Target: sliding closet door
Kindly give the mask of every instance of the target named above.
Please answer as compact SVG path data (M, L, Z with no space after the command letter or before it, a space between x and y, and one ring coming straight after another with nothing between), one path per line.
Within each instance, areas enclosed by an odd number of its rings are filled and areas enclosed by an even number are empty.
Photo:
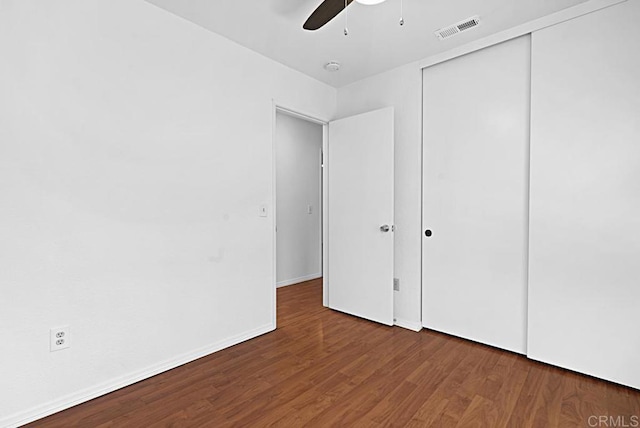
M630 1L539 31L533 35L532 46L531 230L529 304L529 357L640 389L640 47L640 2Z
M521 353L526 353L526 306L530 77L530 38L525 36L424 69L423 209L423 323L425 327Z

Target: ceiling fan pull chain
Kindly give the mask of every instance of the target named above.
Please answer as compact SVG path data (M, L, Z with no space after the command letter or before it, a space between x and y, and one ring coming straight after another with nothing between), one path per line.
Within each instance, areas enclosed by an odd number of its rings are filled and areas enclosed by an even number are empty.
M404 25L403 12L403 0L400 0L400 18L399 25L402 26Z
M344 35L347 36L348 34L348 10L347 8L348 4L348 0L345 0L345 20Z

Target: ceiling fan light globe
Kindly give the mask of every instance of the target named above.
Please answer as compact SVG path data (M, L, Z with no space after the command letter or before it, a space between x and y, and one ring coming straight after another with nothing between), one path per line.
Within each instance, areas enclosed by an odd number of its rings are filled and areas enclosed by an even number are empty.
M365 5L376 5L381 3L385 1L386 0L354 0L358 3Z

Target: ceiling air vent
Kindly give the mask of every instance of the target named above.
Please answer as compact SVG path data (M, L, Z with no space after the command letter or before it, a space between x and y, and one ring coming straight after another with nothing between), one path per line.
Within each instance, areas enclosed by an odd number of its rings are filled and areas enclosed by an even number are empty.
M470 18L466 19L455 24L435 31L436 36L441 40L451 37L459 33L470 29L478 26L480 23L479 17L477 16Z

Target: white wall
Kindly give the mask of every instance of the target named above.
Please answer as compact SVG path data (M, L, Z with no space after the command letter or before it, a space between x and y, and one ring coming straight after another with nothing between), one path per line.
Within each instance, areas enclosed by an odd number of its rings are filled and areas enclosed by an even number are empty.
M276 165L277 253L277 286L285 286L321 276L321 153L323 138L323 129L322 125L279 112L276 116ZM307 209L311 205L311 214Z
M140 0L62 0L58 1L6 0L0 1L0 304L1 361L0 426L21 423L274 328L273 218L259 218L258 205L272 202L272 99L321 117L333 117L337 91ZM49 353L49 328L67 324L71 326L72 348Z
M383 107L393 106L395 113L395 220L396 224L395 239L395 277L400 279L400 291L395 291L394 308L394 316L398 325L414 329L421 328L421 185L421 117L422 71L416 62L338 89L338 117L342 118Z

